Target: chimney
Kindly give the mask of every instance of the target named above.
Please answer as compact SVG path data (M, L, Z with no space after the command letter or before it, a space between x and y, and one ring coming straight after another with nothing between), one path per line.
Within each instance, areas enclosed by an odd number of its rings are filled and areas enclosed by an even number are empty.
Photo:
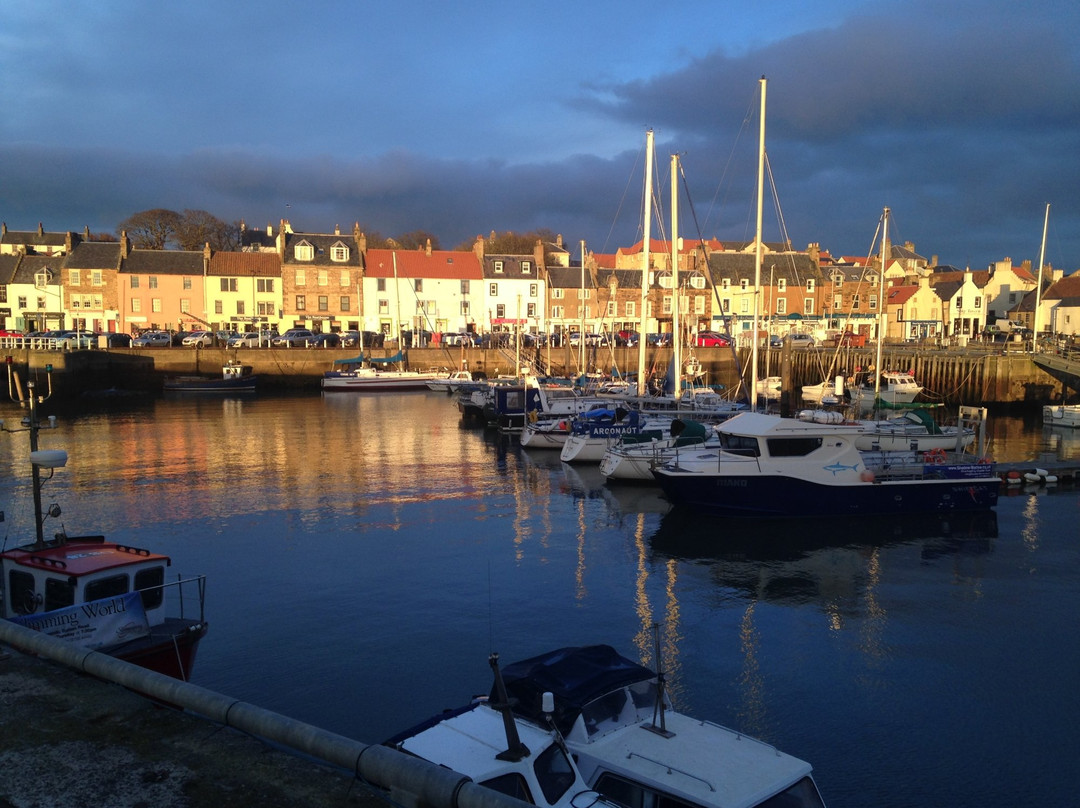
M126 230L122 230L120 237L120 258L125 259L129 256L130 250L130 243L127 236Z
M42 236L44 231L43 230L43 225L40 221L38 224L37 234L38 236Z
M473 250L479 261L482 263L484 259L485 251L484 238L480 235L478 235L474 243Z
M205 242L204 247L203 253L204 261L209 261L211 257L211 250L209 242Z
M557 235L556 240L556 245L560 248L564 247L563 246L563 237L561 233Z
M337 224L335 224L334 233L335 236L340 236L340 226Z
M425 253L427 257L431 257L432 253L431 238L426 238Z

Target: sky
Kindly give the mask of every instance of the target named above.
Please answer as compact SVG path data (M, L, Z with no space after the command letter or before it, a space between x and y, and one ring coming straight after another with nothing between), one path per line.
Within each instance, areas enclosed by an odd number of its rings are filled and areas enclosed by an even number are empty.
M762 235L803 248L813 242L835 255L865 255L877 248L882 210L890 208L889 237L942 264L980 269L1005 258L1039 264L1046 206L1051 205L1044 262L1067 271L1080 267L1080 17L1075 0L890 0L678 0L669 4L608 0L370 2L205 0L161 4L135 0L75 4L67 0L4 0L0 31L0 218L10 228L110 232L133 213L153 208L205 210L224 220L261 228L287 218L298 232L360 228L386 236L426 230L447 250L493 231L550 229L574 251L613 252L642 238L645 131L655 131L654 238L671 235L670 155L679 154L678 235L742 242L755 236L761 78L766 76L766 183Z

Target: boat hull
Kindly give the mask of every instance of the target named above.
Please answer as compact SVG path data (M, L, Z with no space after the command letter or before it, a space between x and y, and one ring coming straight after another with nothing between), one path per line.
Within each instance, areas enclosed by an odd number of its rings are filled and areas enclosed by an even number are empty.
M960 475L971 473L972 467L940 466L942 479L873 481L833 485L777 474L718 475L656 468L654 474L666 497L673 503L716 514L743 517L787 518L973 511L990 509L996 505L1001 482L986 464L977 473L985 476L966 478Z
M429 390L428 383L434 377L429 374L418 373L398 375L382 374L376 376L348 376L344 375L324 377L321 382L322 389L328 391L365 392L424 391Z
M256 377L250 376L237 379L230 379L183 377L167 378L163 384L163 388L165 392L193 394L250 394L256 392Z
M153 626L149 635L126 643L97 649L101 652L150 670L184 681L188 681L194 665L199 643L208 631L207 622L171 618L161 624Z

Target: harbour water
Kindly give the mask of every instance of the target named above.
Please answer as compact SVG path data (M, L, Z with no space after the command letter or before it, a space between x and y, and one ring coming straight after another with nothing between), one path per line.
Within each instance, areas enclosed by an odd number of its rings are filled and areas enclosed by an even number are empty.
M956 518L754 523L691 516L670 510L656 489L605 487L596 469L574 467L463 422L443 394L415 394L135 400L58 413L58 430L41 432L41 448L65 448L71 460L44 485L43 501L64 510L45 532L102 533L113 539L171 554L176 572L208 574L209 633L200 649L193 682L362 741L373 742L490 688L487 654L495 650L507 662L568 644L606 643L653 666L653 624L661 625L661 656L679 709L756 735L810 763L830 808L862 806L1003 806L1071 803L1080 787L1076 766L1080 653L1075 613L1080 599L1080 492L1071 486L1018 490L1002 497L994 513ZM991 417L989 451L1000 460L1026 460L1045 450L1080 459L1080 434L1044 429L1037 414ZM0 527L9 546L34 532L25 441L17 434L0 437ZM18 421L16 407L0 409L9 429Z

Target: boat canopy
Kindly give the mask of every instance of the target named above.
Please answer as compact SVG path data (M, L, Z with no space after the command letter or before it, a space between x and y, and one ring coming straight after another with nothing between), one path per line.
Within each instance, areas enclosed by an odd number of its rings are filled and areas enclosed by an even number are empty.
M508 665L502 672L507 695L514 703L514 713L543 726L542 694L549 691L555 696L555 710L552 717L558 730L565 735L570 731L578 715L587 704L618 689L640 682L655 679L657 675L649 669L622 656L609 645L596 645L564 648ZM498 701L493 691L491 699Z
M406 356L404 352L400 351L396 354L389 357L366 357L362 354L352 358L340 359L334 360L334 365L361 365L365 362L376 364L382 364L397 363L406 361Z

